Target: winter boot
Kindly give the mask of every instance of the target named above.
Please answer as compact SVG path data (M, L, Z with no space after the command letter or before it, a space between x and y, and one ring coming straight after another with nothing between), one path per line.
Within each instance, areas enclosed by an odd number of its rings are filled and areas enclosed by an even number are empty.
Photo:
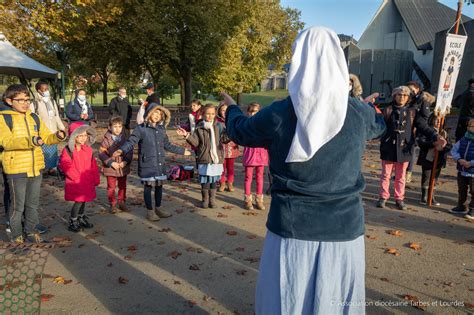
M204 210L205 209L209 208L209 189L203 189L201 190L202 196L202 202L201 206Z
M423 205L427 205L428 189L427 187L424 187L420 190L422 190L422 194L421 199L419 203Z
M233 182L229 182L228 185L228 191L230 192L234 192L235 190L233 184Z
M69 222L68 230L76 233L82 231L82 228L77 218L75 219L71 218Z
M407 210L407 206L405 204L403 200L396 200L395 205L398 210Z
M89 218L85 215L79 215L78 220L81 227L88 229L93 227L93 224L88 221Z
M386 202L387 200L382 198L378 198L380 199L377 201L376 207L381 208L386 208Z
M215 188L209 190L209 207L212 208L217 208L216 199L216 193L217 189Z
M265 210L265 206L263 200L263 195L257 195L256 198L256 206L258 210Z
M147 217L146 215L147 220L152 221L150 222L155 222L160 220L159 216L157 216L154 210L147 210Z
M118 203L118 207L121 211L126 212L130 212L130 211L127 206L126 207L125 201L119 201Z
M159 216L161 218L167 218L172 216L172 214L167 212L167 211L164 210L160 207L155 207L155 214Z
M244 202L245 202L245 206L244 206L246 210L251 210L255 209L253 207L253 200L252 195L245 195Z

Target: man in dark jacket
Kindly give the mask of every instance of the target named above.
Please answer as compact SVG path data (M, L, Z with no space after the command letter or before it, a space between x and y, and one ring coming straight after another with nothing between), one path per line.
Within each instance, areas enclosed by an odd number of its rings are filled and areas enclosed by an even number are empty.
M459 117L457 126L455 134L456 142L460 140L463 137L467 130L467 124L470 118L474 118L474 78L471 78L468 82L468 88L454 100L454 106L460 109Z
M154 84L152 83L148 83L145 87L147 94L148 95L145 101L149 104L153 103L160 104L160 98L158 93L156 92L154 92Z
M126 88L122 87L118 91L118 96L112 99L109 105L109 111L112 116L119 116L121 117L125 127L128 131L130 128L130 122L132 115L132 108L127 96Z

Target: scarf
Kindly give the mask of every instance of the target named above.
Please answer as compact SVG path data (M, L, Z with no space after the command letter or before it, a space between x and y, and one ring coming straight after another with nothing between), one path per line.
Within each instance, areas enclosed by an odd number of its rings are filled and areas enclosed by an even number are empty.
M217 155L216 141L215 130L214 132L213 122L210 122L204 121L204 129L206 129L210 131L211 143L211 148L210 152L212 163L210 164L218 164L219 162L218 153Z
M472 133L468 131L467 130L464 136L466 139L471 141L474 140L474 133Z
M49 96L47 97L42 96L43 102L45 103L47 111L48 111L48 115L49 117L53 117L55 116L55 112L53 106L53 105Z
M285 162L305 162L312 158L319 149L339 133L345 121L348 103L348 95L349 75L346 61L336 33L326 28L320 27L313 27L301 32L293 44L293 54L289 74L289 93L297 118L295 134Z
M81 107L81 114L88 114L88 109L87 102L86 100L82 101L78 99L77 100L78 103Z

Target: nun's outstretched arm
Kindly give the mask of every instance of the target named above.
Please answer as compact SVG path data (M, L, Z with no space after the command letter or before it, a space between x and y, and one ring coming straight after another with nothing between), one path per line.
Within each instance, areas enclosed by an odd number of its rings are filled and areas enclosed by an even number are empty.
M226 130L229 138L234 142L239 145L250 147L268 147L271 143L275 134L280 127L282 120L281 116L275 113L271 105L263 109L251 117L248 117L242 113L241 109L236 105L232 105L227 108L226 115Z

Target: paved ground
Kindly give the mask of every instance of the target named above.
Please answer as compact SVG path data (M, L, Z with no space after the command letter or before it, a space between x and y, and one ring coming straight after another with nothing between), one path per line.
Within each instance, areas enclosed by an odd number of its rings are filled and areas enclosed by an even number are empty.
M71 246L54 249L48 260L43 281L43 293L51 295L48 301L42 301L42 314L149 314L153 313L174 314L180 313L201 314L253 314L255 285L265 230L266 211L246 211L242 208L243 198L243 168L237 163L236 191L232 193L220 193L218 197L219 208L203 210L196 207L200 194L198 183L174 182L165 186L164 207L174 213L171 218L152 223L145 220L141 186L134 170L129 182L128 196L131 213L109 214L103 177L97 200L86 207L95 228L83 233L72 234L65 229L70 205L63 200L62 183L55 179L45 179L41 208L42 221L51 228L46 237L69 237L72 241ZM408 211L399 211L392 208L385 210L375 208L380 170L377 145L373 143L364 157L364 173L368 182L364 197L366 205L366 278L368 314L415 314L420 312L408 298L419 301L419 307L433 314L467 314L473 311L474 293L474 222L449 214L447 210L455 205L456 198L455 171L454 163L449 160L448 167L442 174L438 197L443 206L430 209L418 206L420 170L416 169L413 183L408 185L407 193ZM62 276L68 284L58 284L53 281L56 276ZM182 161L179 157L170 156L170 164ZM410 249L409 243L421 246L419 250ZM386 253L387 249L396 250L397 255ZM6 241L6 235L1 231L0 238Z

